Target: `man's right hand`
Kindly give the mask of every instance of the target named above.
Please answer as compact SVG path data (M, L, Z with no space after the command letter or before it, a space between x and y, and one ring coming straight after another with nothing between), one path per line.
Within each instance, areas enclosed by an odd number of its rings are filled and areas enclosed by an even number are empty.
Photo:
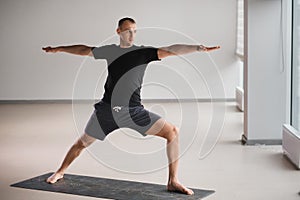
M58 52L58 48L56 47L52 48L54 47L47 46L49 47L43 47L42 50L44 50L46 52L54 53Z

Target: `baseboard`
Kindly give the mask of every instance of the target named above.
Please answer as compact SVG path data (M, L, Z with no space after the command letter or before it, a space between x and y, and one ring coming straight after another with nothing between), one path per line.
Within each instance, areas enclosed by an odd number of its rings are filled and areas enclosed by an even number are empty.
M175 102L173 103L180 102L235 102L235 98L218 98L212 99L205 98L201 99L143 99L142 101L146 103L165 102Z
M0 104L64 104L81 103L88 103L86 104L92 103L97 101L95 100L87 100L89 99L83 100L78 100L60 99L52 99L46 100L46 99L44 100L0 100Z
M76 103L91 104L99 101L100 100L92 99L78 99L74 100L68 99L44 99L42 100L0 100L0 104L53 104L67 104ZM235 102L235 98L224 98L208 99L204 98L202 99L143 99L142 102L147 103L166 103L171 102L169 103L186 102L204 102L202 103L209 102Z
M243 145L251 145L249 146L258 145L282 145L282 140L280 139L257 139L253 140L249 139L244 135L242 135L242 137L241 141Z

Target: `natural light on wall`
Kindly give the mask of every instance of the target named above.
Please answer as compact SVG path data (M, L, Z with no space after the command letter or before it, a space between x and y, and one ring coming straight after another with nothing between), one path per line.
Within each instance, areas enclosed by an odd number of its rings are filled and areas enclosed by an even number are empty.
M293 56L292 75L292 126L299 131L300 131L300 0L296 0L294 1L293 28Z
M242 59L243 59L244 53L244 0L237 0L237 43L236 54Z
M293 0L292 3L292 36L292 68L291 79L292 77L291 86L291 93L292 91L291 100L291 123L285 124L283 126L282 144L283 152L299 170L300 168L300 0Z
M236 104L238 109L242 111L244 110L244 102L243 75L244 70L243 70L244 50L244 1L242 0L237 0L237 18L236 31L237 29L236 36L236 55L240 58L239 77L239 84L236 88L235 90L236 98Z

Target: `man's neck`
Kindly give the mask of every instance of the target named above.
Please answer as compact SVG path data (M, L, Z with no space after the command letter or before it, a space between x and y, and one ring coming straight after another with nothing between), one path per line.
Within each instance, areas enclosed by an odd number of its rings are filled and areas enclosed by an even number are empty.
M134 45L128 46L119 45L121 49L122 48L129 48L133 46Z
M123 44L121 41L119 46L121 47L119 48L129 48L133 46L133 44Z

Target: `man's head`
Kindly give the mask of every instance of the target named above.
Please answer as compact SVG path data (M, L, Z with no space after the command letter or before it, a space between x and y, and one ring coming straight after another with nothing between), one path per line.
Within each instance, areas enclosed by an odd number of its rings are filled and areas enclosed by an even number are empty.
M136 33L136 24L134 19L127 17L119 20L118 25L117 32L120 37L120 43L121 47L129 47L133 45L134 40Z

